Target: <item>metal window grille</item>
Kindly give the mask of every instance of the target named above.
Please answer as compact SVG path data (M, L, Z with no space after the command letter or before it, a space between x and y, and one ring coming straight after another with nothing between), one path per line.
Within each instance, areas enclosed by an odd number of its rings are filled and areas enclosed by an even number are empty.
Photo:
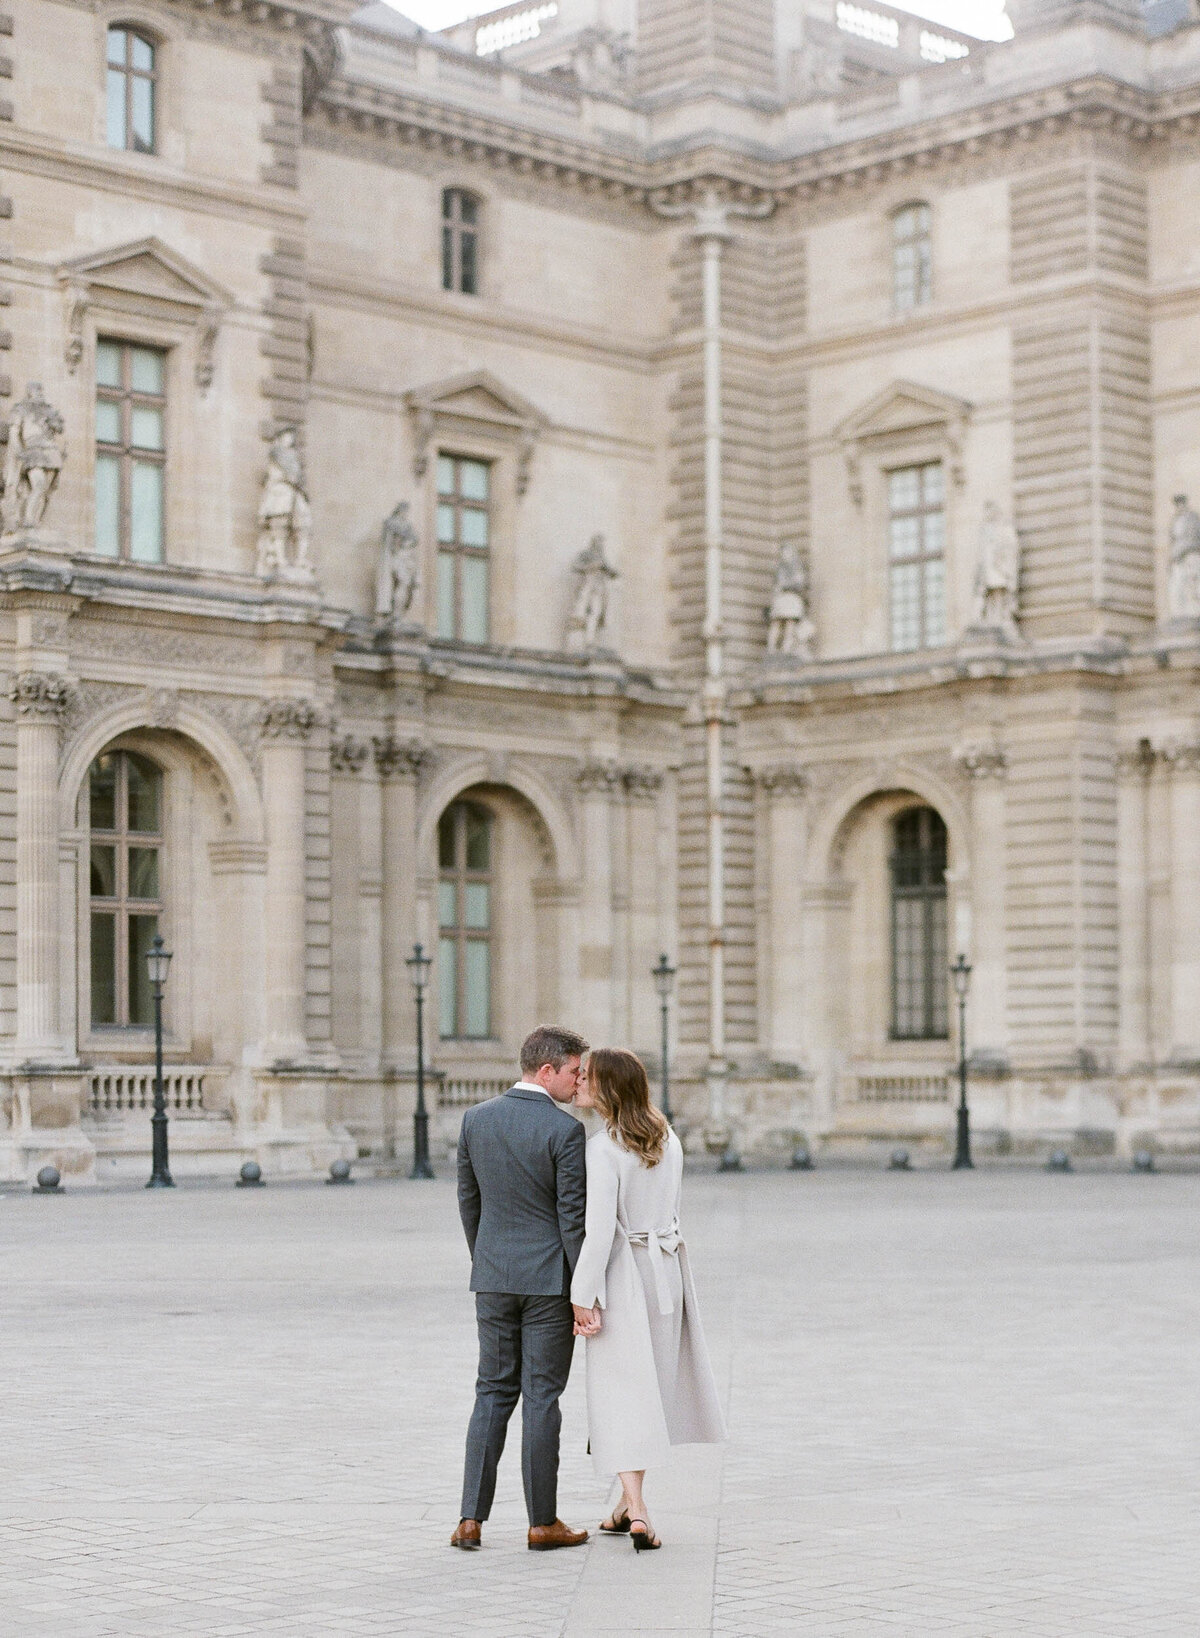
M946 888L947 834L944 822L934 809L922 807L905 810L893 822L891 863L892 1038L897 1040L948 1039L947 893Z

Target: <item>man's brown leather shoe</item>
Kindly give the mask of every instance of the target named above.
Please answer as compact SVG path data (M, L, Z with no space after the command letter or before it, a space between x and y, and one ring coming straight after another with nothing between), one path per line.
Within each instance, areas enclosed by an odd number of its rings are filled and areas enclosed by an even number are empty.
M467 1550L473 1550L481 1547L481 1522L471 1519L461 1519L450 1540L450 1546Z
M530 1550L547 1550L578 1546L588 1539L588 1530L572 1530L557 1518L552 1525L530 1527L528 1534L528 1546Z

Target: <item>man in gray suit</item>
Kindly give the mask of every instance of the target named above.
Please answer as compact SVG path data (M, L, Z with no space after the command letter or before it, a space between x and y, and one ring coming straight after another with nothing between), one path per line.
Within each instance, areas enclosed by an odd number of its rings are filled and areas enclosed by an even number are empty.
M460 1213L472 1257L471 1291L475 1292L480 1355L475 1404L468 1431L461 1518L450 1545L468 1550L481 1546L481 1524L489 1515L508 1422L519 1396L523 1401L522 1473L529 1520L528 1548L545 1550L582 1544L588 1532L571 1530L557 1516L557 1481L561 1419L559 1400L567 1381L573 1353L573 1312L569 1298L571 1277L584 1239L586 1194L585 1129L569 1112L587 1043L573 1031L542 1026L525 1039L520 1056L522 1078L506 1094L465 1111L458 1148L458 1194Z

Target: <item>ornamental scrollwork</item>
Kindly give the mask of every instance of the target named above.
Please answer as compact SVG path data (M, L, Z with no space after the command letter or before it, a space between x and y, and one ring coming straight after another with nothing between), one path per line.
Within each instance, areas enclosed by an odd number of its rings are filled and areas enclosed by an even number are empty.
M810 782L806 770L794 764L787 763L772 765L752 770L752 774L760 788L771 797L802 797L808 792Z
M403 740L389 734L373 736L372 745L376 767L380 778L396 778L417 779L422 771L432 760L432 753L429 746L416 737Z
M333 772L355 775L361 771L371 751L371 745L351 734L347 733L333 736L330 743L331 768Z
M8 694L18 716L48 719L56 723L62 720L71 704L74 690L70 682L59 674L29 671L14 675L9 683Z
M582 796L615 792L621 786L622 774L615 761L594 759L585 762L577 769L574 778L577 789Z
M1006 775L1008 767L1007 756L1000 747L992 744L974 743L962 747L956 753L955 759L964 774L970 779L1002 778Z
M259 727L263 738L269 740L307 741L318 724L318 712L310 700L288 697L281 697L265 701L259 711Z

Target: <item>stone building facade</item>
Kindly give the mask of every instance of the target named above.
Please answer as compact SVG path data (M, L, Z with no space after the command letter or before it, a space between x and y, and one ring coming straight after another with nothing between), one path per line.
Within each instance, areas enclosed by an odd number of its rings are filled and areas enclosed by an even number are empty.
M435 1137L508 1076L524 1031L552 1016L658 1057L657 955L679 966L671 1029L675 1104L693 1147L946 1142L956 1044L948 963L970 959L969 1037L978 1141L999 1149L1200 1145L1200 276L1200 17L1180 0L1013 0L1014 38L987 44L866 0L577 0L511 5L439 36L343 0L27 0L0 24L3 532L0 549L0 1178L24 1178L48 1158L82 1179L135 1173L145 1165L152 1030L145 953L157 932L174 953L164 1001L174 1169L308 1171L355 1152L403 1162L415 1085L414 942L434 955L429 1010Z

